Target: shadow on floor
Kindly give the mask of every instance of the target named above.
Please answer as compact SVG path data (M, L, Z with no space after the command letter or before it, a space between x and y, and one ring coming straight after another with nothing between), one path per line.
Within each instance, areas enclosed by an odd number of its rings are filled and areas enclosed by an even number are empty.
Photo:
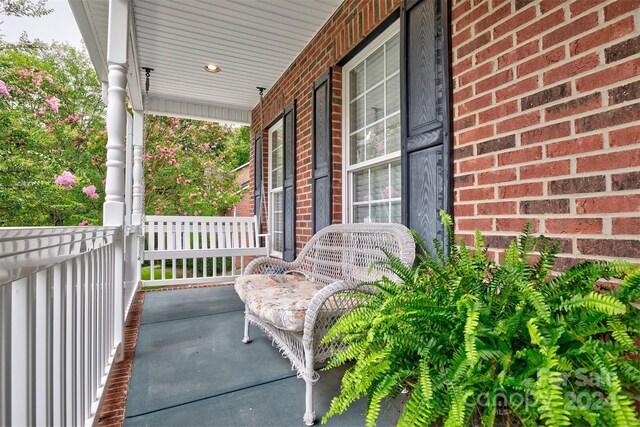
M242 344L243 306L231 286L204 288L146 293L126 405L124 426L303 426L305 381L297 378L288 360L283 357L264 334L256 328L252 328L253 342L248 345ZM319 419L328 409L331 398L338 394L342 370L333 370L321 373L320 381L315 387L315 407ZM363 426L366 401L360 401L344 414L331 419L327 426ZM377 426L393 426L394 410L381 415Z

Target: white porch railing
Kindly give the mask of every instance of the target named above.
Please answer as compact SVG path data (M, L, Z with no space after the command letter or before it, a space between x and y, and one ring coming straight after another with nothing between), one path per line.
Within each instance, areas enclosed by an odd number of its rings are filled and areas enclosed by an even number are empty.
M119 227L41 227L35 228L1 228L0 234L0 425L91 425L95 423L103 392L121 339L118 335L127 312L122 308L123 286L115 282L116 248L122 236ZM133 296L135 288L126 293Z
M149 280L142 280L143 285L153 285L207 283L228 281L241 274L251 257L267 255L267 248L260 245L260 238L265 236L258 233L257 217L221 217L145 216L145 244L144 261L149 261Z

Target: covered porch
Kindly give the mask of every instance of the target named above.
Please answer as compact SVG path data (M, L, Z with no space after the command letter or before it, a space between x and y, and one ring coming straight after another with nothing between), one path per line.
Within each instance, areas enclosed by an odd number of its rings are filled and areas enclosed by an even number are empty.
M241 342L244 307L231 286L220 286L153 292L145 292L126 402L123 424L127 426L189 425L246 426L301 426L301 410L304 406L304 381L298 378L289 361L273 348L269 339L255 328L252 343L248 346ZM317 386L315 402L319 418L327 411L331 399L338 394L342 367L322 373L322 379ZM366 403L364 398L342 415L332 418L327 426L363 426ZM120 419L120 408L105 408L98 425L110 425ZM390 405L380 418L379 425L395 425L399 409ZM132 334L136 326L131 324Z
M138 0L70 0L70 4L103 89L108 134L103 225L94 227L26 227L0 230L0 373L0 425L99 425L102 414L109 414L113 401L107 387L118 387L120 401L128 384L120 371L131 336L138 344L126 407L126 425L193 424L242 425L299 425L304 401L303 383L266 337L257 331L253 345L242 345L242 304L230 286L146 293L139 331L125 326L135 321L143 282L141 274L143 263L150 263L150 285L228 284L243 271L247 258L267 254L259 216L240 218L204 217L182 218L145 215L144 116L154 114L239 125L251 125L251 110L260 100L261 89L272 85L342 1L327 0L281 9L217 2L215 13L190 2L181 3ZM340 375L336 370L318 390L319 415L325 412L338 389ZM361 425L363 401L359 407L332 421L336 425ZM175 269L178 260L192 261L193 275ZM216 35L213 47L201 42L210 33ZM154 266L161 275L154 280ZM106 422L122 423L107 416Z
M268 253L263 234L275 229L281 240L275 254L291 260L311 236L328 224L359 222L401 222L427 238L445 238L437 216L440 209L454 213L456 235L471 243L476 228L486 233L490 258L501 262L509 245L527 221L534 231L562 241L558 270L580 262L624 258L637 264L640 256L640 174L640 108L637 75L640 58L637 4L625 1L413 0L317 0L311 1L69 0L105 94L108 133L104 219L101 227L23 228L0 231L0 425L86 425L109 424L146 425L301 425L304 384L263 334L249 346L242 345L242 307L231 286L219 286L240 274L249 257ZM243 219L150 217L145 215L144 119L149 113L252 126L251 190L256 216ZM163 282L203 285L182 290L140 292L143 261L151 261ZM315 401L320 418L338 389L340 370L323 374ZM362 425L362 401L330 425ZM178 277L177 261L202 267L204 274ZM396 412L391 407L383 421L393 424Z

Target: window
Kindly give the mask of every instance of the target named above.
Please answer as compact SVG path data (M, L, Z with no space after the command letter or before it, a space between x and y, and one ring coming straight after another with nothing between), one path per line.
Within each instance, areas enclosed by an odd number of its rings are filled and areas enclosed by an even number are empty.
M283 122L280 120L269 129L269 222L270 248L273 255L282 257L283 247L283 221L284 217L283 212L283 189L284 179L283 160L284 156L283 147Z
M386 30L344 67L343 118L345 149L344 175L347 179L344 189L345 217L350 222L401 222L400 116L400 78L399 69L400 63L399 28L397 23Z

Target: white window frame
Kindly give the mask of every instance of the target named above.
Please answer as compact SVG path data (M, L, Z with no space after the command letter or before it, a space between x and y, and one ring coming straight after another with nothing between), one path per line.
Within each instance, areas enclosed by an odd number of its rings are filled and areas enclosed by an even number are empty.
M274 237L275 235L273 231L275 216L273 213L273 200L272 195L275 193L283 194L283 185L274 188L272 169L273 169L273 158L272 143L273 145L272 135L273 131L283 127L283 119L281 118L268 129L268 227L270 255L281 258L284 256L282 252L273 250ZM284 211L282 219L283 219L282 230L284 229Z
M350 111L349 105L350 101L350 84L349 73L370 55L400 32L400 22L398 20L393 23L374 40L350 60L342 69L342 78L343 82L342 93L342 139L343 143L342 150L342 174L343 178L342 198L343 202L342 205L343 223L349 223L353 222L352 214L353 200L353 189L352 191L353 179L351 174L363 169L383 163L389 163L395 160L400 160L401 156L401 150L368 160L361 162L354 166L351 165L350 123L349 113ZM386 88L385 90L385 103L386 101ZM400 53L400 59L402 59L402 53ZM401 198L397 198L402 202Z

